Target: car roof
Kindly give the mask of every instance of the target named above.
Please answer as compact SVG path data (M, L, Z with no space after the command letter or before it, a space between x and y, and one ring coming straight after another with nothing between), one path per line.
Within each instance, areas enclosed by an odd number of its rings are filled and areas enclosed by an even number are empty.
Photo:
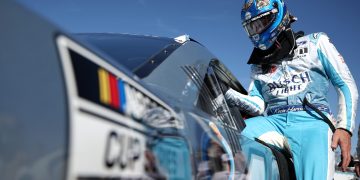
M111 57L116 61L125 67L139 76L139 73L135 73L138 71L143 73L143 71L140 71L144 65L146 65L148 61L155 60L158 62L162 61L174 50L182 44L175 40L177 39L172 38L151 36L141 35L123 34L111 33L81 33L77 34L74 34L75 37L91 46L93 46ZM166 56L161 53L165 51ZM140 77L142 76L140 73Z

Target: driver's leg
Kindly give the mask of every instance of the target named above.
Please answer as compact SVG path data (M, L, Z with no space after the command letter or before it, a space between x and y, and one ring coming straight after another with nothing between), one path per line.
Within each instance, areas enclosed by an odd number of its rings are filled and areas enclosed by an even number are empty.
M287 138L289 142L293 156L294 161L294 165L296 173L297 179L332 179L335 167L334 162L334 153L330 148L332 133L327 124L319 117L315 114L310 114L304 111L299 112L288 112L288 121L287 126L284 130L284 134Z
M255 140L253 139L257 138L267 143L278 147L282 149L287 147L287 141L283 134L283 128L285 127L286 123L286 114L276 114L278 115L266 116L260 116L252 118L245 120L246 126L244 130L243 130L241 134L249 138Z

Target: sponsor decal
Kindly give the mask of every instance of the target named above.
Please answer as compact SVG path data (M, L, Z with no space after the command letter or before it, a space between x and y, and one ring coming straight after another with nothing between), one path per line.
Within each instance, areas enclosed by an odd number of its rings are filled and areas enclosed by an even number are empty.
M264 7L269 5L269 3L270 5L269 0L257 0L256 3L257 10L258 9L260 9Z
M85 112L77 113L76 121L73 122L71 138L71 144L69 152L70 156L68 173L69 179L102 179L109 176L120 179L122 178L139 179L145 175L145 169L144 165L146 161L144 154L146 147L146 135L138 131L118 125L102 118L103 117L94 116ZM131 121L131 118L125 118L124 121Z
M251 13L250 12L246 12L245 16L245 20L247 20L251 19Z
M285 105L287 106L282 106L269 109L268 114L278 114L292 112L303 111L307 109L302 105ZM327 106L323 105L313 105L319 110L331 114L330 110Z
M105 70L103 68L99 68L98 70L99 84L99 91L100 101L104 104L109 106L115 109L119 109L121 113L122 112L123 112L125 108L126 100L124 94L124 84L122 80L117 78L113 74L109 73Z
M144 147L145 142L140 141L143 140L138 138L135 136L131 136L124 134L118 132L113 130L109 134L107 138L105 147L104 156L104 161L107 168L111 169L116 167L122 170L128 169L129 170L135 170L135 164L139 164L138 162L143 155Z
M259 47L261 50L266 50L266 46L264 44L260 44Z
M303 58L307 56L309 53L309 48L307 47L297 47L299 48L295 49L295 54L296 54L294 58L293 59L299 58Z
M308 84L311 80L310 77L309 72L301 72L303 73L292 75L291 77L287 78L282 78L278 81L274 81L267 84L268 89L269 93L270 93L276 96L287 95L293 95L298 93L304 90Z
M153 117L148 114L158 114L158 118L160 113L163 118L171 118L171 121L165 121L161 118L162 123L161 125L157 124L157 127L164 127L168 126L177 127L183 126L178 121L173 119L169 110L134 86L125 81L123 78L116 75L103 67L96 64L80 54L70 49L69 52L74 71L74 75L76 80L77 93L80 97L107 108L108 109L127 116L131 117L136 120L147 120L144 118ZM156 124L156 122L153 118L151 124Z
M296 45L301 46L307 44L307 41L301 41L296 43L298 44Z
M320 33L314 33L312 34L314 39L318 39Z
M135 164L139 164L140 159L143 159L144 143L141 139L135 136L130 136L126 134L123 134L113 130L109 134L106 140L105 150L104 157L105 166L109 169L115 168L119 168L121 170L126 170L126 169L134 171L135 170Z
M308 52L308 48L306 47L304 48L300 48L299 47L298 52L301 56L303 54L307 54Z
M286 113L289 112L295 112L304 110L304 108L300 106L289 106L286 108L278 108L274 110L274 114Z

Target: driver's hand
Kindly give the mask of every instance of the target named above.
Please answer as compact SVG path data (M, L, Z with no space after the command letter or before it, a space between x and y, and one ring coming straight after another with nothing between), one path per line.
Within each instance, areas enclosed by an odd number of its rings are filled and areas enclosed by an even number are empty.
M346 130L342 129L336 129L335 133L333 134L331 147L334 151L339 145L341 149L342 163L341 165L342 171L346 171L347 168L351 160L350 150L351 148L351 137L349 133Z
M238 105L237 101L240 101L237 98L236 94L239 93L240 95L240 93L236 91L231 88L230 88L226 91L225 96L225 98L229 105L232 106L236 106Z

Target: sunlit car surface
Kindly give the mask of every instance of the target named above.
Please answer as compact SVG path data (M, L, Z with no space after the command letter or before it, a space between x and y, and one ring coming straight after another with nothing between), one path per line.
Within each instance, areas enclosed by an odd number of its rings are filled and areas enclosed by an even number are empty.
M246 94L246 91L226 67L202 45L186 36L175 38L169 38L135 35L96 33L78 34L68 34L51 24L12 2L5 1L0 7L5 17L13 17L14 23L0 19L5 30L0 35L0 51L1 67L0 74L2 86L0 96L0 174L3 179L239 179L287 179L292 178L291 164L282 153L257 141L247 139L240 134L245 126L244 119L247 115L226 103L223 93L230 87Z

